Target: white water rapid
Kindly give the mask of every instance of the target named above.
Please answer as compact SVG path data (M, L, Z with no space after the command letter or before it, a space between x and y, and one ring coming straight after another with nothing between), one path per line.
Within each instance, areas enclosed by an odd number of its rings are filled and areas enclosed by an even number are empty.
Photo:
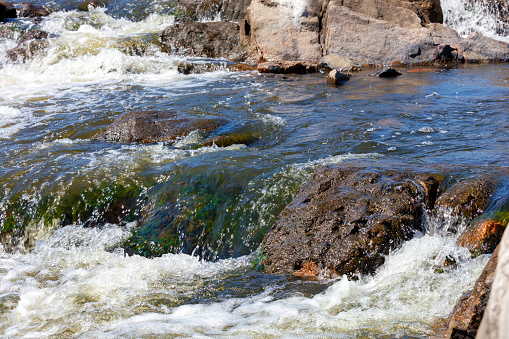
M444 17L444 24L452 28L464 37L475 32L496 39L509 42L509 2L501 0L500 1L484 0L441 0L441 5Z

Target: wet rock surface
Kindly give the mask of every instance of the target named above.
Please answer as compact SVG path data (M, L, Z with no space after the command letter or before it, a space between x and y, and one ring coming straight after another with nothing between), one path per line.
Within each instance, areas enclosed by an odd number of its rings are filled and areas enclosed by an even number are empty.
M9 59L15 62L24 62L44 52L44 51L49 45L48 37L50 37L48 33L36 29L36 30L25 32L20 38L16 47L12 49L6 51L6 54Z
M470 223L473 220L478 217L486 210L491 196L497 187L493 178L485 177L466 180L454 185L448 189L437 199L435 209L440 212L449 211L447 214L452 214L458 216L457 221L449 224L449 226L454 233L462 222ZM439 214L444 216L444 213Z
M376 76L383 78L394 78L398 76L402 75L400 72L393 68L386 68L373 74L371 75Z
M486 309L495 275L498 259L498 247L493 253L485 268L476 282L473 289L465 293L456 304L451 314L449 326L446 338L457 339L471 339L475 338L482 319Z
M509 232L504 234L498 249L498 256L494 279L491 288L488 301L482 321L477 331L476 339L501 339L507 337L509 322L509 313L507 309L509 298L509 238Z
M458 245L468 248L474 257L475 256L482 254L492 253L500 242L507 225L507 223L503 223L498 220L477 220L458 238Z
M493 252L500 241L507 223L495 218L475 219L483 215L490 204L490 200L497 187L495 180L490 177L479 175L474 178L461 180L453 184L449 183L448 175L439 171L391 170L378 168L341 165L330 165L317 170L299 192L296 198L280 214L277 221L268 232L263 242L262 251L268 257L263 263L267 273L309 275L310 269L303 269L304 265L321 276L335 276L373 273L385 261L384 256L412 237L416 231L422 231L425 224L423 215L432 215L437 222L430 231L442 234L459 234L458 244L468 248L474 256Z
M239 45L239 28L238 24L230 22L186 22L176 24L169 27L164 30L161 35L161 41L163 46L163 50L169 53L183 54L193 56L217 58L226 58L229 52Z
M289 74L300 74L313 73L317 72L318 66L314 64L306 62L292 61L284 61L280 62L267 62L261 63L257 66L257 70L261 73Z
M136 111L125 114L116 119L108 128L95 137L96 140L100 140L127 143L152 143L172 141L178 138L183 137L196 130L205 131L215 130L227 123L227 121L222 119L209 119L186 117L174 111L169 110L167 111Z
M317 271L326 276L339 276L346 274L371 273L385 261L384 257L389 251L399 247L403 241L412 238L415 232L422 229L423 200L424 196L423 191L412 174L395 171L370 168L337 165L324 167L315 172L291 204L284 209L275 225L268 232L264 240L262 250L269 258L263 262L267 273L282 273L291 274L302 269L305 264L314 263Z

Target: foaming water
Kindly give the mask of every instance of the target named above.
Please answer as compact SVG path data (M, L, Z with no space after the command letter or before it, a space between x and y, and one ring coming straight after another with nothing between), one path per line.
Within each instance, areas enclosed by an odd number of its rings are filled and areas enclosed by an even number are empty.
M444 24L454 29L461 35L465 37L474 32L499 40L509 42L509 25L507 22L507 17L509 13L508 3L503 1L495 2L480 0L442 0L441 5L444 16Z
M470 287L488 260L485 256L471 260L467 249L456 246L454 238L426 235L415 238L387 257L386 262L373 277L363 277L358 281L350 281L345 277L335 282L323 292L313 296L290 290L283 295L277 294L282 286L275 281L260 288L244 287L244 296L231 297L219 294L214 287L219 281L229 279L233 282L250 270L251 256L222 260L214 263L202 261L196 257L180 254L169 254L159 258L125 257L118 245L130 232L126 229L107 224L102 229L62 228L46 241L40 242L32 253L24 255L0 254L0 270L6 273L0 279L0 292L4 313L0 316L2 331L8 336L63 336L89 338L108 337L199 336L222 337L271 337L323 335L328 337L353 338L364 335L374 335L381 338L408 335L424 336L432 333L433 326L445 315L449 313L458 295ZM456 266L440 273L436 270L445 256L455 258ZM251 274L247 280L268 279L259 274Z

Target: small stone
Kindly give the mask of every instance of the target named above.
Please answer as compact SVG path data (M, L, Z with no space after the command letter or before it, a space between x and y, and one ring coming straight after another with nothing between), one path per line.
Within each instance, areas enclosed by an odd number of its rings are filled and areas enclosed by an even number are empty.
M383 78L394 78L398 76L402 75L402 74L393 68L386 68L382 70L371 75L376 76Z
M330 85L338 86L343 84L351 78L351 74L341 73L339 70L335 69L328 73L327 82Z

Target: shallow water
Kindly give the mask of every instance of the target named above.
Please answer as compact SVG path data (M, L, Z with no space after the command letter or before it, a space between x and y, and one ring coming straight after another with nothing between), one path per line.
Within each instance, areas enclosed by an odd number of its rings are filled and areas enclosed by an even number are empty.
M224 60L187 59L159 52L157 34L174 21L165 2L146 2L144 6L111 1L107 10L74 11L75 2L48 3L54 12L39 25L53 35L48 52L24 64L9 62L4 51L17 45L13 39L0 39L0 225L5 232L9 226L17 240L0 253L0 333L6 337L78 337L85 338L226 337L266 338L287 337L368 338L427 337L440 320L448 315L459 296L472 286L488 259L485 255L472 260L467 250L456 246L454 236L437 233L421 234L387 257L386 264L373 276L357 280L309 281L266 275L253 269L252 264L265 232L313 171L323 164L365 162L393 167L451 165L483 171L507 167L509 69L507 65L472 65L416 71L402 68L402 77L384 80L361 71L342 87L328 87L324 74L277 76L223 70L197 75L180 75L176 69L180 61L226 65ZM225 118L231 122L218 132L252 134L260 140L251 146L209 147L194 150L192 146L205 138L197 132L175 144L121 145L90 140L123 112L149 109L174 109L191 116ZM446 255L455 258L458 266L439 274L435 268ZM163 254L176 235L176 252L153 258L125 253ZM120 200L123 218L110 220L105 213ZM191 234L179 233L187 220L195 220L197 231ZM136 223L148 207L150 218L143 224ZM30 21L18 21L13 24L30 27ZM179 217L168 221L174 210Z

